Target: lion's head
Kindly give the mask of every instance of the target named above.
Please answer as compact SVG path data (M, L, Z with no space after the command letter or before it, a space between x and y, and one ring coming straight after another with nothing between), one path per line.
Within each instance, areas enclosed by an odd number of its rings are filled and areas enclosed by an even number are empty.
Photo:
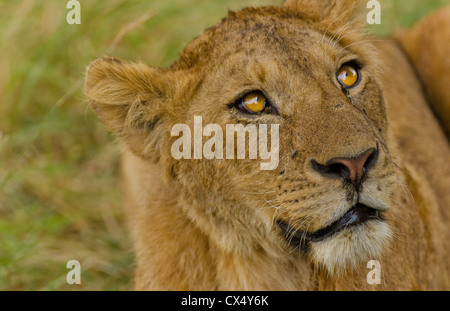
M283 7L250 8L231 13L218 25L207 30L190 44L171 68L157 69L111 57L99 58L88 67L86 89L90 102L102 121L119 136L134 154L163 169L165 180L179 190L182 209L222 250L250 253L257 249L279 256L303 256L332 273L343 271L359 262L379 255L392 233L384 216L394 204L393 195L397 179L387 140L388 127L383 94L378 73L382 67L371 44L359 29L366 15L360 15L355 1L287 1ZM192 143L194 139L194 118L201 115L204 128L208 124L220 124L226 137L226 125L279 125L279 158L275 169L261 170L261 159L249 159L248 149L245 159L176 159L172 156L171 148L178 137L172 136L171 131L176 124L185 124L192 129ZM269 135L268 145L274 139ZM222 146L226 150L225 139Z

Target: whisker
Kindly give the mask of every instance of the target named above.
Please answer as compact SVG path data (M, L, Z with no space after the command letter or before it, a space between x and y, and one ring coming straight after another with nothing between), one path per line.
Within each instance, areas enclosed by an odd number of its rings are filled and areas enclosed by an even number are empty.
M340 16L336 16L329 24L325 30L323 35L322 37L321 44L323 47L325 37L328 32L329 29L334 22L339 18L340 18Z
M361 14L359 15L351 21L345 25L339 30L337 34L339 34L339 35L335 41L335 45L334 43L333 48L335 47L336 43L337 43L345 36L344 31L350 27L352 25L358 20L362 18L364 16Z
M357 44L365 43L370 42L389 41L391 40L387 39L378 39L376 40L364 40L355 42L346 46L345 46L339 50L336 54L340 53L343 50L351 46L353 46Z
M332 47L333 48L334 48L341 38L341 34L349 27L354 24L357 20L361 19L361 18L366 15L361 14L359 15L351 21L347 23L343 26L335 33L331 39L334 43ZM334 39L336 38L337 35L338 37L338 39Z

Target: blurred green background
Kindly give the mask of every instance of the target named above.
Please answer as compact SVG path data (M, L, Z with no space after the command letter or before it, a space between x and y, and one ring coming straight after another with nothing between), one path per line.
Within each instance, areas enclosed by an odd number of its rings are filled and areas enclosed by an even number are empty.
M96 119L83 95L83 80L85 67L94 59L106 53L133 61L142 60L151 66L169 66L188 42L226 15L227 10L260 5L279 5L283 0L155 0L144 1L130 0L81 0L81 25L67 25L66 18L66 0L0 0L0 290L132 290L134 265L131 240L126 228L121 203L119 171L120 148L114 137ZM394 28L411 26L424 15L450 1L448 0L390 0L383 4L382 24L369 27L372 32L385 36ZM74 258L81 263L81 285L68 285L66 263Z

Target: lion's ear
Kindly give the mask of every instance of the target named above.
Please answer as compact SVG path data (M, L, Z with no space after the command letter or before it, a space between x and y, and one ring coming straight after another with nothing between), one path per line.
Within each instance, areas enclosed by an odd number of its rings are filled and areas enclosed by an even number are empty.
M112 57L103 57L92 62L87 68L85 88L86 94L94 110L98 114L99 118L109 129L118 134L121 138L136 155L157 161L160 155L161 141L168 132L167 125L169 119L168 102L175 92L169 70L151 68L143 64L134 64Z
M321 23L325 25L331 30L335 27L340 27L347 24L354 27L354 26L361 27L366 21L365 14L362 12L367 1L357 0L288 0L284 2L284 7L297 11L303 14L313 21Z

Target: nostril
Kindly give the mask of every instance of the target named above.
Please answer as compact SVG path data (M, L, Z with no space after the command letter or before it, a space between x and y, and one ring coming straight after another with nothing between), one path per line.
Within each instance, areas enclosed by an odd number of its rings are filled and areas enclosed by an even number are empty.
M345 178L345 179L349 178L350 174L350 170L343 164L339 163L334 163L330 165L322 165L317 162L314 160L312 160L311 163L312 168L319 173L325 177L330 178Z
M371 148L369 151L371 152L369 156L363 166L363 170L364 174L376 164L378 158L379 150L374 148Z
M342 178L348 179L350 175L350 171L349 168L342 164L338 163L331 164L333 165L328 166L328 173L334 175L338 177L344 177Z

